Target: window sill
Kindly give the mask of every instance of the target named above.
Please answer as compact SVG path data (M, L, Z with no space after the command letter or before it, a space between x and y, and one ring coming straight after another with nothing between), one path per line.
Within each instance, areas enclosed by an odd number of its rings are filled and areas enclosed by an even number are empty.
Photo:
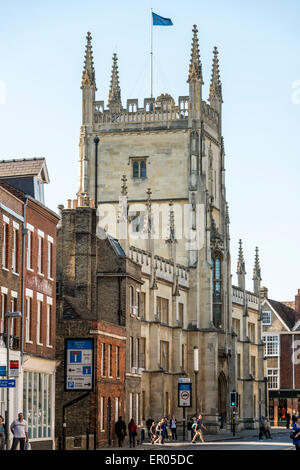
M54 346L50 345L47 344L46 346L47 348L51 348L52 350L53 347Z
M43 343L41 343L37 342L37 344L36 342L37 346L43 346Z
M48 276L48 280L53 281L54 281L54 278Z
M19 277L19 273L12 271L12 275L13 273L14 275Z
M26 344L33 344L33 341L29 340L26 340Z
M9 272L9 269L4 266L2 266L2 269L5 271Z
M42 277L44 277L44 274L40 272L37 273L37 274Z
M27 266L27 270L31 272L35 272L34 271L32 268L28 267Z

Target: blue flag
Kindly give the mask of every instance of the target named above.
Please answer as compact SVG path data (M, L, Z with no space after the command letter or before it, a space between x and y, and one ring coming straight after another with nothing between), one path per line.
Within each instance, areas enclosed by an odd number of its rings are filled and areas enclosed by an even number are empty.
M162 17L152 12L152 18L154 27L155 26L172 26L173 24L171 20L172 19Z

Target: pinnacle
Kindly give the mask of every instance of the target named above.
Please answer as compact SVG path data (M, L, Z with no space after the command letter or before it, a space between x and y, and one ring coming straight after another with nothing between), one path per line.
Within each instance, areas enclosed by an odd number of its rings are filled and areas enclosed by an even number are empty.
M259 251L258 247L256 247L255 252L255 260L253 272L253 279L256 278L262 279L261 278L261 271L259 257Z
M116 103L121 104L121 92L119 84L119 77L118 66L117 62L118 60L116 52L115 54L114 52L113 57L112 73L111 76L110 87L108 101L108 105L109 107L112 103Z
M201 64L199 51L198 36L197 37L198 30L196 25L194 25L193 28L193 36L192 43L191 56L189 70L188 78L188 82L192 79L196 79L200 80L203 85L202 68L202 64Z
M96 86L95 79L95 73L93 60L92 43L91 44L92 37L90 32L88 32L86 37L87 41L85 52L84 68L83 69L81 88L85 85L92 85Z
M246 274L245 267L244 255L243 254L242 240L240 238L239 243L239 253L238 258L237 273L240 274Z
M210 89L209 101L212 102L215 97L219 99L222 103L222 86L220 78L219 62L218 57L218 50L216 46L214 48L213 55L214 53L213 61L211 78Z

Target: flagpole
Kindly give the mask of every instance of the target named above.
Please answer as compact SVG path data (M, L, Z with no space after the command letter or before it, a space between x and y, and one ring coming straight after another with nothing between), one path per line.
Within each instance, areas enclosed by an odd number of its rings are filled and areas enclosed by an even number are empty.
M152 7L151 10L151 16L150 35L150 93L151 99L153 96L153 24L152 11Z

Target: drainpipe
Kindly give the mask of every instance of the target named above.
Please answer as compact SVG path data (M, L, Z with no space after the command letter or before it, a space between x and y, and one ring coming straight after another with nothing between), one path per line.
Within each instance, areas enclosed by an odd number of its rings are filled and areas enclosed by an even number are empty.
M21 345L20 349L21 355L21 365L23 364L24 348L24 336L23 332L24 328L24 310L25 288L25 237L28 233L28 229L26 229L26 208L28 204L28 195L25 195L26 199L25 203L23 207L23 219L22 242L22 270L21 293L21 330L20 335Z
M99 139L97 136L94 138L95 148L95 206L97 210L98 204L98 196L97 192L98 180L98 147Z

